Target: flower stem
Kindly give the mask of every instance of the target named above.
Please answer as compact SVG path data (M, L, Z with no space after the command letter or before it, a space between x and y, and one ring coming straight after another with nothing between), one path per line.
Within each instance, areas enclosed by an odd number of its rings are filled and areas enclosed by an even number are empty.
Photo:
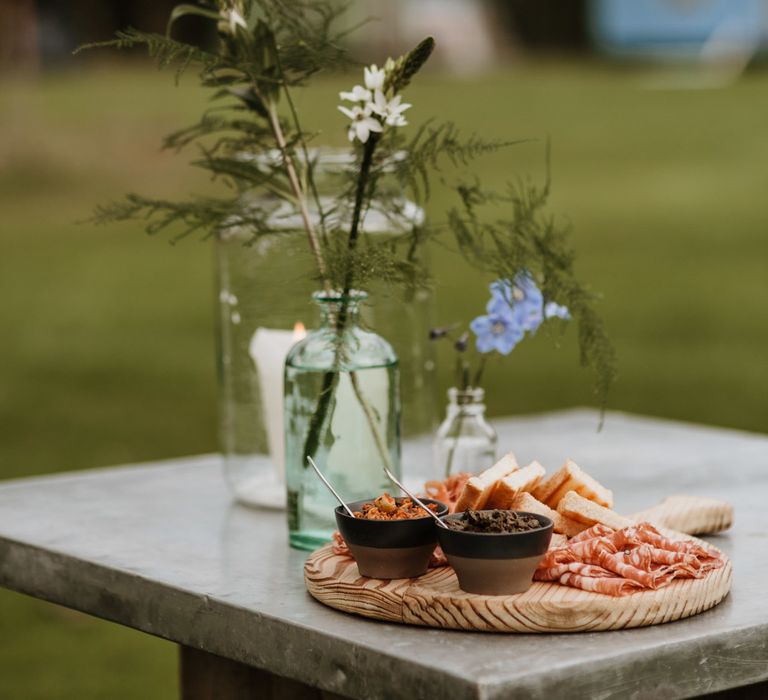
M480 385L485 368L487 359L487 355L482 355L479 363L478 367L473 383L474 388L480 387Z
M303 463L306 468L306 456L315 456L320 444L320 437L325 420L337 385L339 380L339 373L335 371L329 371L324 373L322 381L322 385L315 410L311 417L308 431L304 446L304 458Z
M377 133L371 133L369 139L365 143L355 195L355 199L353 212L347 244L348 252L353 253L359 237L362 209L371 169L374 151L378 142L378 137ZM349 263L344 282L344 297L348 296L353 282L353 268Z
M306 468L307 456L314 457L319 446L321 433L338 383L338 370L328 370L323 375L322 386L316 407L312 415L304 447L303 463ZM359 237L362 209L371 169L373 156L377 141L376 135L372 133L365 145L355 195L355 200L347 246L349 252L354 251ZM334 364L337 368L339 362L339 352L342 345L341 338L345 329L348 315L349 294L354 280L351 260L345 276L340 306L336 321L336 332L339 337ZM355 393L364 410L380 452L379 442L381 438L378 433L374 418L365 398L359 390L354 372L350 372ZM382 452L382 458L389 467L388 459Z
M463 426L464 414L460 407L456 425L455 436L453 439L452 445L449 451L445 469L445 473L444 475L446 479L450 476L455 453L457 448Z
M365 414L368 422L378 451L383 463L390 471L394 472L395 470L390 458L385 442L378 428L378 425L373 410L360 389L355 371L350 371L349 376L355 395Z
M291 92L285 80L279 52L275 52L276 63L282 79L282 86L298 138L308 173L307 181L316 207L322 240L326 248L328 243L326 228L326 218L312 172L311 173L309 153L303 130L301 126L297 110L294 103Z
M274 103L270 102L268 106L269 123L278 146L281 152L291 188L296 196L300 214L308 239L309 245L315 260L326 291L330 291L330 284L327 274L327 269L316 233L313 226L307 204L306 195L299 180L292 158L287 149L287 143L281 127Z

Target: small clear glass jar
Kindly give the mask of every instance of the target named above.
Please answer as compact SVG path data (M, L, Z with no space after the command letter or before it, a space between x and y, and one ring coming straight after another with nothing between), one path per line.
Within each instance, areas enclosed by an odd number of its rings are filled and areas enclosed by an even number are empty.
M307 462L306 455L311 455L324 475L346 502L375 497L393 488L383 471L384 465L400 477L400 438L399 361L391 345L377 334L359 325L360 304L368 297L364 292L352 292L347 297L321 292L313 294L322 314L319 327L293 346L286 358L284 412L288 526L291 547L312 550L329 541L335 528L334 509L338 504Z
M485 417L484 389L471 387L465 390L451 388L448 392L448 403L446 417L437 431L433 446L436 478L444 478L459 472L478 472L491 466L496 462L497 448L497 434Z

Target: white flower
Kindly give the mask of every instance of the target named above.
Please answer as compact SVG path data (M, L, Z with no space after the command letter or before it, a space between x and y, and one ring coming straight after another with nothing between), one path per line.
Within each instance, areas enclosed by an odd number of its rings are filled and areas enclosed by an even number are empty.
M381 132L383 129L382 125L376 118L372 116L372 107L371 103L367 103L364 107L354 106L351 110L341 105L337 108L352 121L348 130L348 137L351 142L356 138L363 143L367 142L371 132Z
M366 88L373 91L378 90L383 90L385 78L386 78L386 71L384 68L380 69L374 64L369 67L364 68L364 80Z
M411 107L411 104L401 103L401 96L397 95L388 101L381 90L376 90L374 100L371 106L373 112L382 117L387 125L398 127L408 125L402 113Z
M247 30L247 24L241 14L236 9L232 8L227 9L223 8L220 13L222 20L219 24L219 29L225 31L228 27L229 33L233 36L235 36L237 27Z
M355 102L368 102L372 99L372 95L371 91L359 85L353 87L352 92L339 92L340 99Z

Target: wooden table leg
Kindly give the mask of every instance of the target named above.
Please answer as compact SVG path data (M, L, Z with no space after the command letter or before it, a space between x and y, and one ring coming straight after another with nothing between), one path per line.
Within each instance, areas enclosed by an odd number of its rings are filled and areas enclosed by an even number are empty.
M768 696L768 681L764 681L756 684L731 689L701 696L702 700L765 700Z
M343 700L342 696L315 688L287 678L206 652L186 646L180 645L180 700Z

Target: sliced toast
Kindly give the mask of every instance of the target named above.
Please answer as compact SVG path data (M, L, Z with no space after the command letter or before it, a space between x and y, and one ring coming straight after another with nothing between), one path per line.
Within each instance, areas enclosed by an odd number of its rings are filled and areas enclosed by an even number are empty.
M505 455L494 465L478 475L469 479L464 487L456 505L455 512L462 512L470 509L477 510L484 508L489 497L495 487L498 480L518 469L518 464L514 454L510 452Z
M545 516L554 521L558 513L539 501L527 492L521 492L514 497L509 506L509 509L533 513Z
M567 517L543 504L527 492L520 492L513 500L509 509L535 513L550 518L553 522L553 529L555 533L568 537L572 537L587 528L588 526Z
M559 501L557 510L561 515L589 526L599 523L618 530L632 524L631 520L619 514L580 495L574 491L570 491Z
M553 508L557 508L560 501L569 491L574 491L585 498L607 508L613 508L613 493L604 487L578 467L576 463L568 459L562 468L550 477L538 485L533 491L533 495L539 500Z
M519 492L530 492L539 482L545 473L545 468L539 463L535 461L525 467L514 471L497 481L486 503L486 508L508 509L512 508L512 502Z
M569 538L573 537L585 530L588 529L589 525L575 520L556 511L557 516L554 522L554 532L561 534Z

